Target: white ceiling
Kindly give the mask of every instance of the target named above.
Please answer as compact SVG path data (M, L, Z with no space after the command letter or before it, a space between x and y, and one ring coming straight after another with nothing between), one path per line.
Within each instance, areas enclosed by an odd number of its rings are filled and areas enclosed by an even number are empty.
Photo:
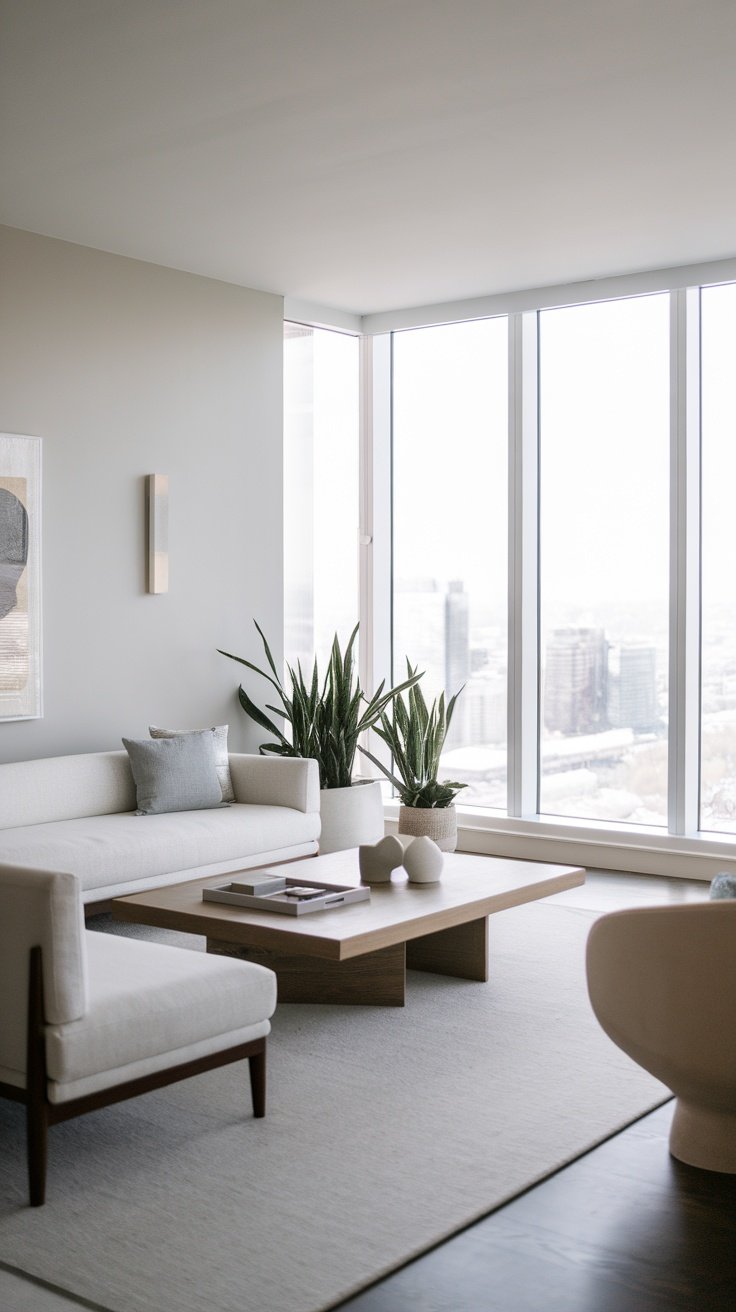
M736 255L736 2L730 0L112 0L1 0L0 222L64 239L361 314Z

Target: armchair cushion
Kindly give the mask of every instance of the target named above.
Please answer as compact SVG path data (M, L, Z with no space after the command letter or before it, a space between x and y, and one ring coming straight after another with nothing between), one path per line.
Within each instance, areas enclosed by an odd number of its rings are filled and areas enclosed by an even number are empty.
M119 1070L153 1059L143 1073L187 1060L191 1046L205 1044L205 1051L217 1051L217 1037L226 1036L226 1047L240 1041L232 1034L245 1031L243 1042L269 1031L268 1020L276 1006L276 979L273 972L256 964L87 930L85 935L88 960L90 1005L86 1014L71 1024L46 1026L47 1071L50 1081L66 1086L97 1075L94 1088L105 1088L133 1075ZM60 1091L50 1087L49 1097L56 1102Z

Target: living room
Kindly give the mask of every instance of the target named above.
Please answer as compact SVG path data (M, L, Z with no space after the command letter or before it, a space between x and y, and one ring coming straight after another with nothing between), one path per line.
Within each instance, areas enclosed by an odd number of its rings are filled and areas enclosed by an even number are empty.
M113 752L157 726L227 726L231 753L256 753L265 735L238 704L238 682L264 707L264 683L220 652L263 663L256 619L277 659L324 659L331 635L360 621L360 679L367 692L404 678L406 657L423 667L428 696L462 689L444 762L457 782L458 854L586 868L586 884L491 919L491 1019L478 1000L487 986L409 973L406 1011L285 1005L274 1014L266 1119L252 1122L233 1066L51 1129L47 1203L28 1210L17 1105L2 1102L4 1154L12 1150L0 1223L0 1301L9 1308L186 1306L308 1312L354 1297L356 1308L659 1307L728 1307L734 1295L732 1176L670 1165L668 1092L610 1043L591 1014L583 973L583 945L595 916L618 907L704 901L716 873L736 870L729 514L736 272L730 144L736 17L727 3L581 4L435 2L264 4L3 0L1 432L41 442L36 701L0 724L0 763ZM652 1232L662 1262L644 1278L642 1249L609 1218L595 1253L552 1230L551 1213L567 1209L581 1227L598 1201L559 1201L577 1163L605 1193L608 1171L619 1180L618 1208L637 1218L637 1192L668 1199ZM168 590L150 590L147 478L168 477ZM545 1176L555 1199L523 1240L505 1205ZM346 1120L290 1166L300 1119L326 1113ZM450 1237L488 1212L488 1260L463 1258ZM253 1216L229 1173L230 1134L255 1173ZM229 1225L237 1214L245 1228L220 1235L216 1181L204 1178L213 1130ZM498 1059L498 1105L531 1107L511 1126L478 1105ZM710 1240L696 1227L673 1258L676 1219L688 1206L708 1217ZM319 1225L331 1224L340 1260L315 1262ZM479 1141L510 1163L504 1180L489 1179ZM636 1290L637 1304L604 1271L611 1251ZM621 1165L592 1164L617 1144L632 1163L627 1195ZM426 1056L435 1042L458 1058L445 1075ZM512 1049L514 1026L536 1051L536 1065ZM398 830L398 805L385 789L386 833ZM494 1042L484 1067L474 1037L485 1025ZM404 1265L403 1284L361 1290ZM263 1263L234 1250L251 1234ZM596 1272L582 1287L571 1274L587 1261ZM552 1128L579 1118L568 1140Z

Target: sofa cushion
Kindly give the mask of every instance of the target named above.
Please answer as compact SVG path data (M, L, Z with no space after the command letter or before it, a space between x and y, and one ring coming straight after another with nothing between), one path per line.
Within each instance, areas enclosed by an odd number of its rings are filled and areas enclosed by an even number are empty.
M107 752L87 753L0 764L0 830L17 827L89 816L131 811L136 806L136 793L129 760L125 750Z
M219 807L223 805L221 787L217 776L213 730L209 729L160 739L132 740L124 737L122 741L130 759L133 776L136 784L138 814L147 815Z
M97 816L8 829L0 833L0 861L24 867L72 871L78 878L83 890L103 889L136 880L187 871L256 854L272 852L315 840L319 834L319 815L279 806L266 806L235 803L228 808L139 817L132 813Z
M86 1015L65 1025L46 1027L47 1070L50 1079L69 1082L181 1049L203 1040L261 1022L272 1016L276 1003L276 977L272 971L249 962L87 930L85 935L88 959L89 1003Z

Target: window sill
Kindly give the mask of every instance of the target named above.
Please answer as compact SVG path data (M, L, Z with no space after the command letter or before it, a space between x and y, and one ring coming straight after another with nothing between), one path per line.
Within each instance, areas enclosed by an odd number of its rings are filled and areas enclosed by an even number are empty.
M736 837L699 833L688 836L671 835L663 829L635 826L625 828L603 823L594 826L583 820L542 817L511 818L480 808L474 811L458 809L458 850L504 857L580 865L593 868L680 878L710 880L723 868L736 874ZM386 802L384 809L387 833L396 833L398 826L398 802Z

